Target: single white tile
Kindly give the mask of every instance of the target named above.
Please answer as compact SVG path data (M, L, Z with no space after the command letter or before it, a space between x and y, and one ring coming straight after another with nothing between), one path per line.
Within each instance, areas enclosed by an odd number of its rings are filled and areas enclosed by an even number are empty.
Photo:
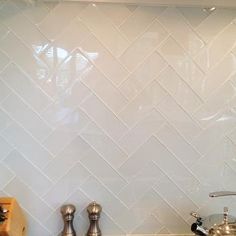
M119 145L129 154L133 153L136 149L137 149L149 138L160 129L160 128L165 122L164 118L161 115L161 114L155 111L152 111L149 115L142 120L125 134L125 135L118 140Z
M10 180L14 178L15 175L14 174L5 164L1 163L0 168L0 186L2 190L6 185L7 184L8 184Z
M120 137L126 132L127 128L103 103L97 98L93 95L94 96L91 96L80 105L80 106L89 116L93 121L104 129L109 136L115 140Z
M170 65L174 68L176 72L180 75L182 79L186 81L187 83L197 94L201 94L204 88L205 80L205 76L203 72L197 66L190 56L188 56L184 50L180 47L172 37L169 37L161 47L159 51L164 58L168 63Z
M225 81L227 81L230 77L235 71L236 69L235 60L235 56L232 54L228 54L213 70L209 71L206 75L204 86L202 93L202 95L204 98L208 98L211 94L212 92L216 91L219 87L223 85Z
M103 132L103 130L98 127L95 123L92 123L86 127L81 133L80 136L89 143L89 145L95 149L109 164L115 168L116 168L123 162L127 159L127 155L125 154L123 150L121 150L119 146Z
M77 137L70 143L45 167L43 171L51 180L56 182L57 181L67 173L79 160L84 157L84 156L91 148L84 140L79 137Z
M154 108L165 98L167 94L166 93L156 82L153 82L149 85L136 97L120 112L119 117L122 121L124 121L129 127L134 126L137 122L141 120L149 114L153 108Z
M178 11L180 11L180 12L190 24L193 28L195 28L211 14L207 11L199 7L177 7Z
M2 136L12 145L20 152L31 162L39 168L41 169L48 164L51 159L53 158L51 154L38 142L25 131L25 130L15 123L12 123L14 124L9 125L7 129L6 129L2 132Z
M120 33L107 16L101 11L100 10L98 6L93 4L91 4L79 15L82 20L101 42L113 53L113 55L117 56L121 55L128 46L128 42Z
M0 160L2 160L12 151L14 147L9 143L2 137L0 135L0 151L1 149L0 156Z
M96 94L113 112L117 114L127 103L127 100L113 84L101 73L94 67L91 68L91 69L86 72L82 74L81 78L82 82Z
M168 176L162 176L164 177L158 179L157 182L154 187L155 191L169 204L176 209L176 210L184 219L188 219L190 214L189 211L194 211L198 209L197 205L176 186L174 182L169 179Z
M51 89L55 93L55 89L50 81L48 76L49 74L49 70L42 60L40 60L37 56L33 55L32 51L23 44L13 33L9 33L7 36L0 41L0 48L20 67L38 84L41 86L46 93L51 94ZM21 56L24 55L23 57Z
M86 4L73 2L60 2L56 7L52 9L39 25L40 30L49 38L54 40L56 36L77 16L86 6Z
M8 56L4 53L1 51L0 52L0 71L2 71L9 62L10 60Z
M13 121L12 120L1 108L0 110L0 132L3 132L1 131L5 129L10 125L11 125Z
M154 80L167 65L163 58L157 53L155 52L147 58L134 72L130 74L126 80L121 84L119 88L121 91L127 98L131 99L133 98L140 93L143 88L149 83Z
M14 0L10 1L12 2L18 7L20 11L22 11L24 15L28 17L33 23L37 24L41 22L46 16L49 13L50 9L47 5L47 3L41 2L37 2L33 3L29 2Z
M191 113L192 114L198 108L202 105L202 101L200 99L197 95L186 82L182 80L178 74L170 67L169 67L161 73L157 80L161 83L161 84L176 100L186 111Z
M41 196L45 194L52 186L52 182L40 171L36 168L28 161L17 151L12 151L4 160L4 162L9 169L15 174L17 178L21 179L25 184L32 188L33 191L39 196Z
M7 99L6 98L2 104L2 107L16 120L37 139L41 140L47 136L51 131L51 128L31 109L17 96L12 94Z
M7 34L8 32L9 34L9 30L4 24L0 23L0 40L6 36Z
M61 49L66 51L69 53L73 50L80 46L83 41L86 41L90 34L90 32L86 26L77 18L73 20L57 38L53 44L55 48Z
M165 125L164 127L159 130L156 134L156 135L160 141L176 155L179 160L187 166L195 165L193 164L199 159L201 155L188 143L188 140L185 140L174 128L169 125Z
M236 11L233 9L219 9L221 8L217 9L208 16L196 29L197 31L203 39L207 42L214 38L221 30L235 18Z
M129 207L133 205L141 199L155 184L157 180L161 178L164 175L161 171L153 162L149 162L143 166L141 171L136 174L129 182L118 194L119 199L123 202Z
M47 216L51 214L53 210L48 206L46 202L42 201L40 197L36 195L33 191L20 180L16 178L14 178L4 189L5 192L11 196L14 196L19 202L22 206L24 208L29 212L31 213L31 215L38 219L44 219L46 215Z
M107 77L109 79L116 85L118 85L125 79L128 74L128 72L116 58L98 41L95 36L92 35L82 43L80 47L81 50L86 56L88 58L95 63L95 64Z
M92 173L103 183L115 194L118 193L121 188L125 186L126 182L119 174L115 169L114 169L105 161L103 159L100 155L93 150L91 149L81 160L80 162Z
M162 228L163 228L163 224L159 222L157 218L151 215L147 217L136 229L131 232L133 234L155 234L159 233Z
M158 15L162 13L165 8L163 7L154 7L142 6L138 6L133 13L120 27L121 32L124 33L129 40L129 41L133 41L135 39L141 34L145 31L145 30L154 20Z
M6 85L2 80L1 82L1 78L2 74L1 73L0 80L0 102L1 102L8 96L12 93L12 92Z
M117 5L107 3L105 4L99 4L99 8L106 16L110 18L113 23L118 26L119 26L132 14L132 10L126 5L122 4L115 4Z
M200 67L205 71L209 70L222 60L223 57L229 53L235 43L235 39L234 36L236 33L236 27L234 23L230 23L224 30L224 31L219 34L214 40L209 42L200 52L194 60L195 60Z
M29 48L31 48L34 53L40 53L40 52L49 42L47 38L39 31L37 27L28 20L19 10L14 4L9 2L9 3L4 5L2 9L0 9L0 19L15 33L26 43ZM24 25L24 27L21 26Z
M27 233L30 234L37 236L41 235L50 236L51 236L51 233L47 230L45 226L44 226L37 220L36 219L36 218L31 215L26 211L24 211L24 214L26 214L27 220L27 224L31 226L29 228L28 226L28 230Z
M185 233L190 233L189 225L187 223L180 215L176 213L175 209L168 204L166 202L158 193L150 193L149 202L151 204L155 204L156 209L153 213L154 216L162 223L163 223L170 233L177 234L175 233L181 234Z
M168 34L160 24L156 21L154 21L143 34L143 35L134 42L129 47L120 57L120 61L131 71L133 71L145 58L147 56L153 51L154 51L159 44L166 38Z
M75 103L75 100L73 105L72 107L72 103L69 107L63 100L61 102L60 100L53 103L46 108L41 114L44 119L54 128L57 128L58 126L63 127L67 127L67 129L72 129L69 127L75 127L79 120L85 121L86 120L86 116L84 112L80 111L80 109L75 109L74 107L79 105L79 101L78 99L78 104ZM81 124L80 121L79 124Z
M14 90L28 103L37 111L40 112L50 103L50 99L31 79L14 64L10 64L4 71L1 75L2 78L8 86Z
M43 142L43 144L52 154L57 155L75 138L77 134L76 132L72 132L59 127L60 128L55 129Z
M201 132L201 128L200 127L189 115L189 114L184 111L174 100L174 99L169 96L169 97L162 102L158 105L158 109L179 132L188 140L192 140L195 137Z
M66 201L73 191L74 191L81 186L80 185L89 177L89 174L87 170L79 164L76 164L73 168L69 170L69 172L60 179L50 190L43 198L47 203L50 206L55 209L62 205L61 204L61 203Z
M172 7L165 9L164 13L159 16L158 19L173 36L178 43L188 52L193 56L196 55L199 51L204 45L204 43L197 34L196 34L185 20L184 18L176 8L170 8Z
M193 141L193 146L194 144L200 153L204 154L210 149L218 143L226 134L230 134L235 128L236 122L234 118L235 114L234 110L229 108L222 111L217 117L216 121L211 123L211 124L204 129Z
M229 82L227 82L214 93L206 100L205 104L198 109L194 114L194 118L195 118L200 122L203 127L207 127L210 123L215 122L216 122L219 117L219 116L222 111L226 106L231 107L230 103L235 97L235 86L233 85Z

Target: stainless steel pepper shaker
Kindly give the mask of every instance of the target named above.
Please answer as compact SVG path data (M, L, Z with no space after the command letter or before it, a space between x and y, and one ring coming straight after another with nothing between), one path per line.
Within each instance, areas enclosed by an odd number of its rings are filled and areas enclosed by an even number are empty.
M96 202L91 202L87 208L88 216L89 216L90 224L87 234L87 236L102 236L101 231L99 227L99 222L100 214L102 210L102 207L98 204Z
M64 228L61 234L61 236L76 236L76 233L73 226L74 212L75 214L76 209L74 205L68 204L70 205L65 205L61 207L61 212L64 222Z

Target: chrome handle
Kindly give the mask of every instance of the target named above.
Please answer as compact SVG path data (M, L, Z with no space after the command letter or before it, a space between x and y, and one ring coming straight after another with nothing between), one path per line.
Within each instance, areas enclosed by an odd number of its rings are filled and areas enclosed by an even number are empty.
M213 192L209 194L209 197L213 197L211 198L216 197L231 196L236 195L236 192L228 191L221 191L217 192Z

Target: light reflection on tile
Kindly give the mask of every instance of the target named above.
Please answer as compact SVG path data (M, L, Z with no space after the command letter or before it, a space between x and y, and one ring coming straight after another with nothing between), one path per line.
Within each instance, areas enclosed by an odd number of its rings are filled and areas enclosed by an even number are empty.
M190 234L190 225L193 221L189 216L189 212L195 210L205 216L222 210L221 204L228 204L229 208L236 209L233 199L212 201L208 196L209 191L224 190L233 190L236 167L235 161L236 143L236 70L235 23L236 9L220 9L210 12L199 7L158 7L121 4L83 3L68 1L25 1L11 0L4 2L0 0L0 179L0 194L15 196L25 211L28 219L30 236L50 236L59 235L62 229L60 206L65 203L76 203L75 226L78 234L83 235L88 227L86 207L91 200L97 200L103 207L100 223L103 235L152 234Z

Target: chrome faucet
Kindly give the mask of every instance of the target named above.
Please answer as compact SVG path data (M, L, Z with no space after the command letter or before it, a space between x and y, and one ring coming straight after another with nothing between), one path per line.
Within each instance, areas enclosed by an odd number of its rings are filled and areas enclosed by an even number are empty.
M216 192L213 192L209 194L209 197L213 197L211 198L216 197L231 196L236 195L236 192L230 191L220 191Z

